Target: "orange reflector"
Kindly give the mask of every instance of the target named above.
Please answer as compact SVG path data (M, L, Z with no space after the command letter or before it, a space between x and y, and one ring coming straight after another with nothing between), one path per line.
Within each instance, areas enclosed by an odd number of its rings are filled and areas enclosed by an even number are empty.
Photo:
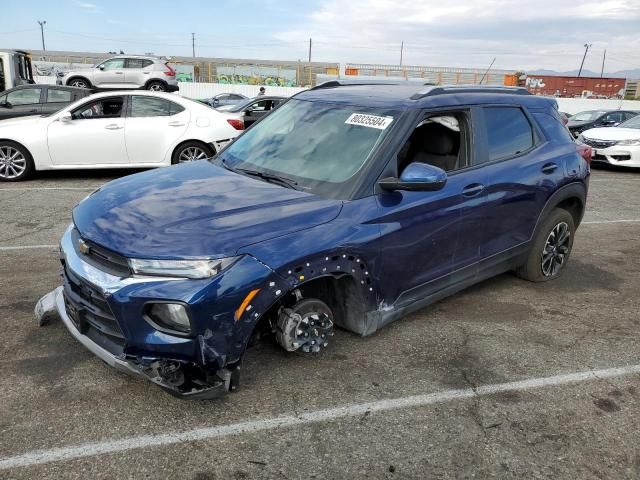
M238 321L252 300L257 294L260 290L261 289L255 289L251 291L250 291L243 301L240 305L235 312L235 321Z

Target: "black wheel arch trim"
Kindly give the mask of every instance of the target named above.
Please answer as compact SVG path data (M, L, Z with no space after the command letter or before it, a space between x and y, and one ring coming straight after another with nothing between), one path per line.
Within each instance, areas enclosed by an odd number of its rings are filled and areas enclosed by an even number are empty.
M556 190L548 199L538 218L530 240L533 239L540 225L557 206L564 201L576 198L580 203L581 207L578 219L575 226L577 228L582 220L586 207L587 188L582 182L573 182Z
M88 86L89 89L94 88L92 82L87 79L87 78L80 75L76 75L69 78L66 83L66 86L70 86L71 82L75 80L82 80L86 82Z

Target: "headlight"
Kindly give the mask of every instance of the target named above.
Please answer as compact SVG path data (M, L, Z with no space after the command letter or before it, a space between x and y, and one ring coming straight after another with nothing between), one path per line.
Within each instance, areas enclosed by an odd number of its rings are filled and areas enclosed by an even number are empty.
M191 333L191 326L188 314L184 306L180 304L170 303L154 303L147 304L146 311L147 318L153 326L162 331L169 331L168 333L188 334Z
M227 268L239 258L237 257L222 258L224 259L188 260L157 260L135 259L128 259L129 266L134 274L156 276L179 277L194 279L201 279L213 277Z
M617 141L617 145L628 146L640 146L640 138L636 139L624 140L622 140L618 142Z

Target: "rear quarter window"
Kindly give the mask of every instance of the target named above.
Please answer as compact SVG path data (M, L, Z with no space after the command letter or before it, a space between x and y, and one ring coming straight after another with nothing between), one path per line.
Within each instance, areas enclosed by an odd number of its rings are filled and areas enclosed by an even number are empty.
M566 127L561 121L548 113L538 112L534 112L533 117L542 129L547 140L554 143L562 143L573 142L572 135Z

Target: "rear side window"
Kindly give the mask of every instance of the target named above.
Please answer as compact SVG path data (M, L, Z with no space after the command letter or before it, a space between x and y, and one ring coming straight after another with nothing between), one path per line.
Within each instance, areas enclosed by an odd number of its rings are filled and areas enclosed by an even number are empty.
M39 104L40 102L41 88L30 88L28 89L22 89L16 90L12 92L7 95L6 102L14 106L34 104Z
M46 103L67 103L72 101L72 95L71 91L53 88L49 88L47 92L47 98Z
M131 104L130 117L147 117L170 116L185 110L183 107L170 101L158 98L143 96L131 96Z
M532 114L538 124L539 124L543 131L547 140L554 143L560 143L573 142L573 137L565 125L563 125L561 121L553 116L546 113L538 112Z
M139 59L129 58L126 62L126 68L144 68L153 64L154 63L150 60L144 59Z
M495 161L515 156L520 154L530 149L533 145L533 132L530 124L528 120L521 109L516 107L484 107L485 126L487 137L489 161Z

